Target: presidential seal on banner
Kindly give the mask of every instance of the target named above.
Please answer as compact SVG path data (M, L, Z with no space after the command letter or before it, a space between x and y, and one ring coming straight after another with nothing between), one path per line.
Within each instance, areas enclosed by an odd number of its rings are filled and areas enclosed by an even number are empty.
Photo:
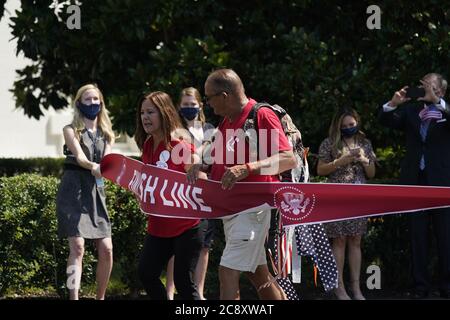
M315 194L307 195L299 189L295 187L291 186L287 186L279 188L275 191L274 196L274 205L279 208L282 218L292 222L300 222L311 214L315 206L316 200Z

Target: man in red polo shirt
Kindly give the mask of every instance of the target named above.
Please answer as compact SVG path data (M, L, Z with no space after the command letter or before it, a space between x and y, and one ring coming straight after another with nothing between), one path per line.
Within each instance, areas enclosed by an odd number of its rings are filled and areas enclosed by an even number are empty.
M254 182L277 182L279 173L293 168L297 165L291 147L284 133L279 119L275 113L268 108L261 108L257 114L257 124L259 136L259 143L258 154L252 153L242 127L256 101L247 97L241 79L232 69L221 69L215 71L208 76L205 85L205 92L207 103L213 108L214 113L223 117L213 144L211 157L212 161L210 176L212 180L221 181L223 189L231 189L237 181ZM260 299L269 300L284 299L283 292L268 270L264 246L270 223L270 210L239 214L223 218L224 230L226 245L221 260L219 269L220 287L220 297L224 300L239 299L239 281L240 273L244 271L256 289ZM188 173L188 179L193 182L200 166L193 166Z

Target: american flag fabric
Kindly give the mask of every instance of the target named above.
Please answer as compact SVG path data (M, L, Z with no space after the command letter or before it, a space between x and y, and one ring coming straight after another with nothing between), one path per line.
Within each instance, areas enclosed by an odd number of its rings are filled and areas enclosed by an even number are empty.
M277 241L277 248L276 252L278 253L279 258L276 259L277 263L277 268L281 278L285 278L291 273L292 253L292 243L289 239L288 233L284 232L280 236L280 241Z
M276 237L274 237L272 246L276 249L270 252L274 253L273 254L274 264L276 266L274 271L276 274L276 280L279 285L283 290L288 300L301 300L297 292L294 287L290 277L288 273L284 270L279 268L283 268L283 260L285 262L284 267L286 267L287 261L286 257L281 254L283 251L280 250L282 240L284 237L286 242L286 234L282 228ZM289 253L292 254L292 252Z
M288 300L300 300L300 297L295 289L291 280L289 277L285 277L287 278L281 278L277 279L277 281L280 286L283 290Z
M330 247L329 242L322 224L314 224L310 225L300 225L295 227L293 236L296 246L298 256L307 256L311 258L315 267L318 269L320 278L325 291L327 292L337 287L338 281L338 273L335 260ZM269 259L273 259L272 263L275 274L277 277L277 282L284 291L289 300L299 300L300 298L294 287L290 274L292 263L292 243L289 242L290 235L285 231L290 229L281 227L280 218L277 222L277 231L272 243L268 243L270 253L272 253Z
M338 273L336 264L327 235L322 224L313 224L311 225L300 225L295 227L295 234L298 253L301 256L309 256L318 270L321 281L326 292L327 292L337 287L338 281Z
M425 121L434 119L437 120L442 119L442 112L433 104L428 106L424 104L424 108L419 112L419 116L421 120L421 121Z

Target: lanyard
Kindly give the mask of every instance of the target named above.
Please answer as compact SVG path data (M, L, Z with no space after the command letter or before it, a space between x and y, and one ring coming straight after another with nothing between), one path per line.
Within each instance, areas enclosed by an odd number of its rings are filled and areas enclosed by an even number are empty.
M93 144L93 162L98 163L100 163L100 155L98 155L97 142L98 142L100 138L99 134L99 130L97 127L95 139L92 133L88 130L87 131L89 137Z

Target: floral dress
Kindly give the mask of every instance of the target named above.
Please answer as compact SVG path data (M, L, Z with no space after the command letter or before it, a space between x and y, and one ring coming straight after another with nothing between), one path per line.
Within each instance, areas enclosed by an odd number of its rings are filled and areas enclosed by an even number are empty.
M327 223L324 224L325 229L329 238L334 238L342 236L352 236L365 234L367 230L367 218L358 218L356 219L352 219ZM364 168L362 164L358 162L354 162L347 165L339 167L333 172L328 175L327 183L347 183L362 184L366 183L366 177ZM342 154L342 152L334 152L332 146L332 142L329 137L321 143L319 150L319 159L326 163L332 162L334 160L339 158ZM363 138L356 146L362 148L366 157L373 163L376 159L370 140ZM344 152L348 152L348 147L344 146Z

